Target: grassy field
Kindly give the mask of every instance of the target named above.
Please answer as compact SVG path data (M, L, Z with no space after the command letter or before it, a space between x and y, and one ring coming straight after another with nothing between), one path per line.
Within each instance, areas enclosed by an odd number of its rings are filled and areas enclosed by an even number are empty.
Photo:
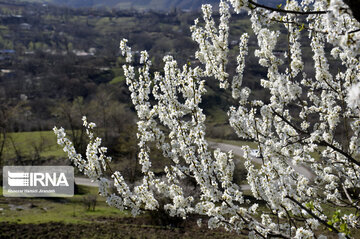
M19 154L24 157L30 157L34 155L38 152L41 157L65 157L65 154L60 146L57 145L56 138L55 134L51 131L36 131L34 132L26 132L10 133L8 134L4 152L4 158L7 159L11 158L15 158L17 154Z
M106 216L113 217L125 217L130 215L127 211L122 212L115 208L109 207L106 203L104 198L99 196L96 197L96 206L94 211L90 210L86 210L84 201L89 195L96 196L97 194L97 188L94 187L78 186L82 194L75 195L71 198L8 198L2 196L2 187L0 190L1 194L0 199L0 218L0 222L19 223L35 223L35 224L52 222L75 223L90 223L97 220L97 218Z
M155 216L147 213L141 215L135 218L127 211L120 211L107 205L104 198L98 196L96 200L97 203L94 211L85 210L84 200L88 195L97 195L97 188L92 187L78 186L81 193L76 195L72 198L7 198L2 196L2 189L0 186L0 238L36 238L40 237L47 238L137 238L209 238L247 238L221 230L208 230L205 225L199 228L194 220L182 221L178 226L172 226L158 225Z
M94 238L205 238L247 238L247 237L224 231L223 229L211 230L207 229L206 222L200 229L196 224L196 218L189 218L176 226L166 226L156 224L154 217L147 213L141 215L135 218L131 217L130 213L126 211L122 212L116 209L108 207L103 198L97 197L97 205L94 211L90 211L86 210L83 204L83 200L86 196L96 194L97 190L96 188L80 186L81 194L77 194L72 198L6 198L2 196L2 189L0 186L0 238ZM323 205L324 208L328 215L332 215L335 209L329 205ZM265 206L260 203L260 209L267 210ZM330 232L323 231L331 237ZM357 238L355 230L352 235Z

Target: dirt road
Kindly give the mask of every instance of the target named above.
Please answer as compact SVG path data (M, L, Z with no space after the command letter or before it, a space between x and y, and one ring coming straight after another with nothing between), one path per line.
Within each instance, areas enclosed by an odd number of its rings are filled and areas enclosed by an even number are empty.
M222 151L227 152L231 150L232 150L234 155L242 156L244 155L244 151L242 150L240 146L233 145L229 144L222 143L210 142L210 147L215 148L220 148ZM290 160L288 162L291 167L297 172L303 175L309 179L314 179L314 174L311 170L306 167L299 165L293 165ZM256 163L262 164L261 158L251 157L252 161L253 161Z

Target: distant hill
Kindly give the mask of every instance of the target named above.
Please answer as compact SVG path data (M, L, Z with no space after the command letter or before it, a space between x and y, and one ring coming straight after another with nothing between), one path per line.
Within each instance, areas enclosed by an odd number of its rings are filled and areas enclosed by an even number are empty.
M124 9L149 10L153 10L168 11L175 8L185 10L196 10L200 9L202 4L207 3L215 5L219 4L219 0L24 0L22 1L32 2L49 3L63 6L79 8L105 7L111 8ZM281 3L285 3L285 0L260 0L257 2L273 7Z

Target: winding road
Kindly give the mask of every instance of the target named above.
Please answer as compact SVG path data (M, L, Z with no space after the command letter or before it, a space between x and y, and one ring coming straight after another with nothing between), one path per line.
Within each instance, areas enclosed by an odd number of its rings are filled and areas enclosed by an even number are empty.
M98 187L98 183L90 181L92 180L88 178L79 177L75 177L75 184L80 185L94 187Z
M229 144L222 143L210 142L210 147L215 148L219 148L223 151L227 152L231 150L232 150L233 154L239 156L243 157L244 153L244 152L240 146L233 145ZM300 165L294 165L289 159L288 161L289 165L297 172L301 174L307 178L311 180L314 179L314 173L308 168L304 166ZM262 160L259 158L254 157L250 156L252 161L259 164L262 164Z
M238 156L243 157L244 153L244 152L240 146L232 145L233 144L219 143L211 141L210 140L209 144L211 148L220 148L222 151L227 152L231 150L232 150L233 154ZM314 174L311 170L306 167L299 165L293 165L290 160L288 162L291 167L297 172L303 175L307 178L311 180L314 179ZM77 177L75 177L75 183L79 185L89 186L93 187L97 187L99 185L95 182L92 182L89 178ZM262 164L262 160L259 158L250 156L252 161L259 164ZM250 186L245 184L244 185L240 185L242 190L250 190Z

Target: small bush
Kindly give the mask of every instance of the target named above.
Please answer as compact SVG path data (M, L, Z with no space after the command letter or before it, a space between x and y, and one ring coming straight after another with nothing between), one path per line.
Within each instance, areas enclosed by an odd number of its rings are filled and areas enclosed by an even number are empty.
M89 211L95 211L95 209L97 201L97 195L89 194L91 195L87 195L83 197L83 204L86 210Z

